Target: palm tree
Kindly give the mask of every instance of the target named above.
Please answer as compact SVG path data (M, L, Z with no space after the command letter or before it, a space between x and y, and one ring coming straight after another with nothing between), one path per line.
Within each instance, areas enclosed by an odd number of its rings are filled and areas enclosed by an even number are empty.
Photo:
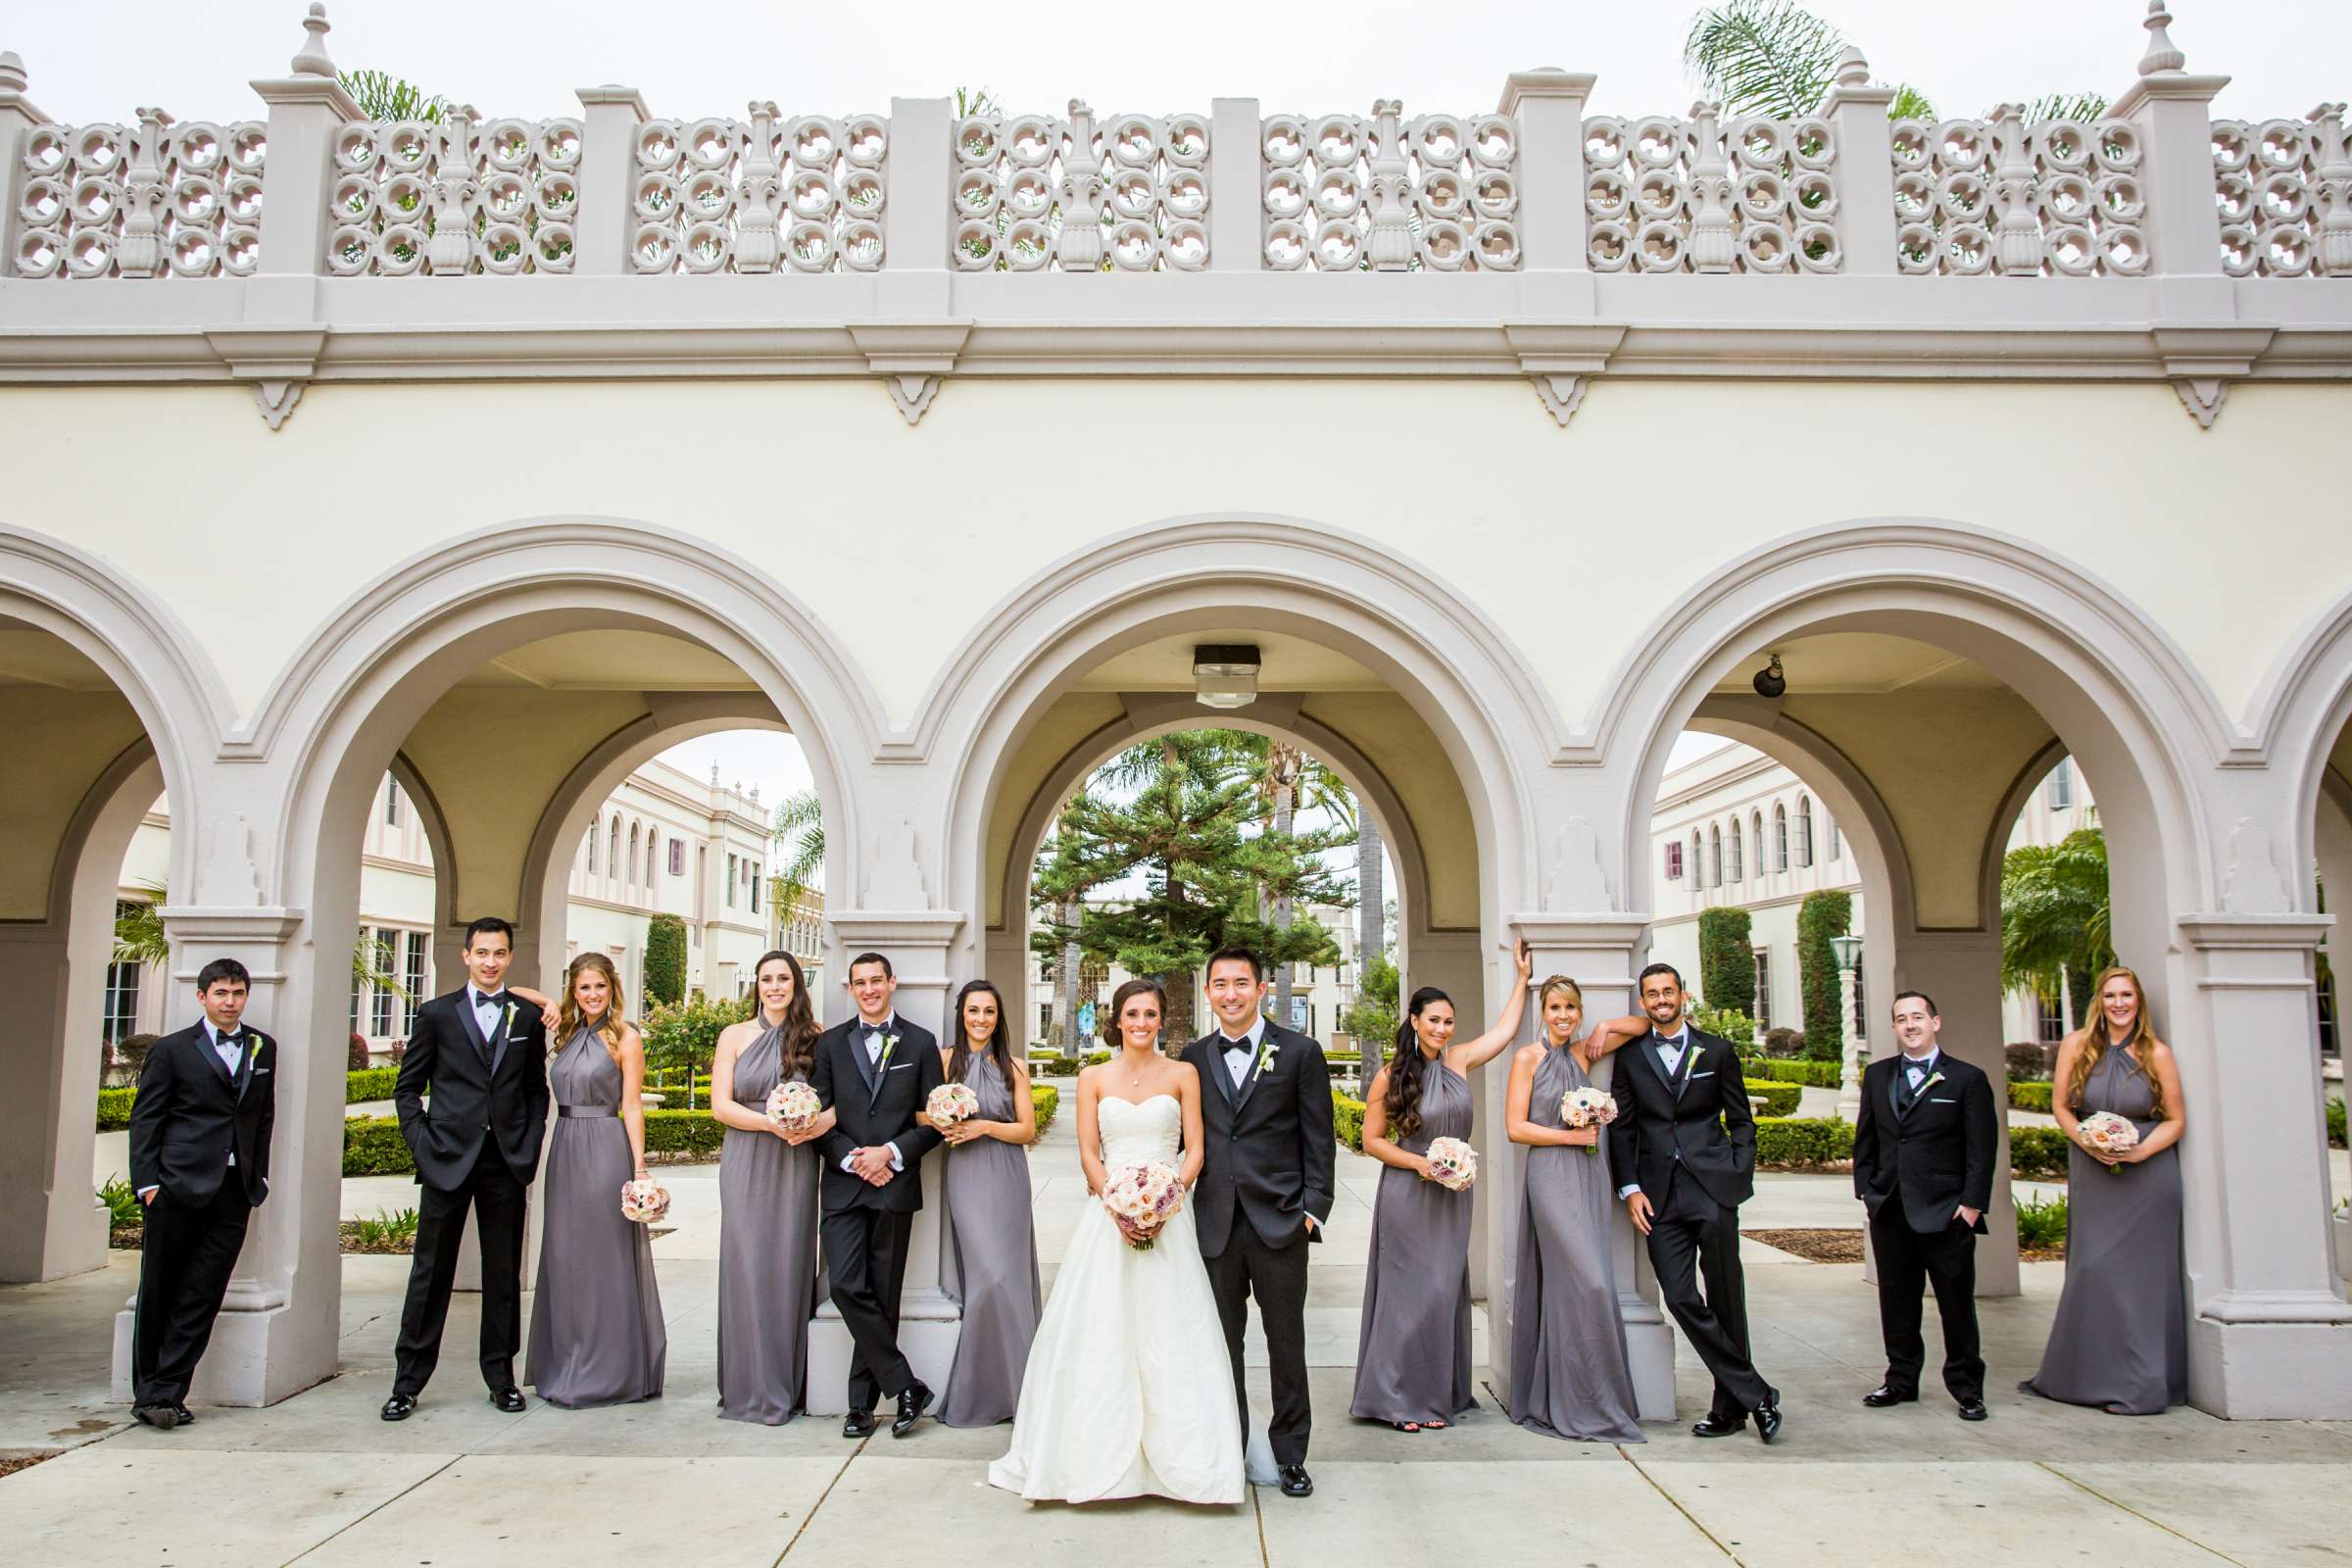
M2084 827L2052 846L2027 846L2008 852L2000 877L2003 990L2027 989L2045 1002L2055 1002L2072 990L2078 1010L2087 1006L2090 977L2115 961L2110 923L2108 858L2102 830Z
M812 886L824 863L826 843L821 800L813 790L804 790L788 796L778 804L771 825L771 841L785 849L784 863L771 879L772 906L780 912L788 912Z
M350 70L339 73L338 81L370 122L413 121L437 124L454 105L451 99L439 94L428 94L412 83L378 70Z

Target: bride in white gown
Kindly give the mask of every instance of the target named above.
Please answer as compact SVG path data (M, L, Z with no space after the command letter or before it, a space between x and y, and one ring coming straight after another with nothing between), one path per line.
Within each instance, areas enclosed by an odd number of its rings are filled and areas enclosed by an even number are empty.
M1136 1162L1158 1162L1178 1170L1188 1192L1202 1166L1200 1085L1196 1069L1157 1052L1165 995L1153 981L1122 984L1112 1001L1121 1054L1078 1077L1078 1131L1090 1199L1065 1252L1026 1365L1010 1449L990 1467L990 1482L1032 1500L1087 1501L1152 1494L1194 1503L1239 1503L1245 1496L1244 1452L1223 1333L1188 1203L1167 1220L1150 1249L1132 1247L1100 1198L1109 1170Z

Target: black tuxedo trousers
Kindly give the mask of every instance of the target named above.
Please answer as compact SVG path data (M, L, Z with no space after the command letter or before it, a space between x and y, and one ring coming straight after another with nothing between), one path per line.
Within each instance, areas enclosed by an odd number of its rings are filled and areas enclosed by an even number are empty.
M133 1405L183 1403L244 1242L253 1208L241 1183L222 1181L209 1198L195 1201L173 1197L169 1188L158 1191L145 1207L143 1247L133 1333Z
M1723 1206L1685 1170L1673 1170L1663 1202L1655 1203L1647 1247L1665 1304L1715 1381L1711 1413L1718 1422L1742 1423L1749 1411L1769 1401L1773 1393L1751 1363L1737 1209Z

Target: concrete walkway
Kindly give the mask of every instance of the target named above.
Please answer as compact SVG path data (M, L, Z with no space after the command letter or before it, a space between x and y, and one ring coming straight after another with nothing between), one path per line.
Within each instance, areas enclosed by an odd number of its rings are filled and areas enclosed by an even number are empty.
M1527 1435L1496 1414L1492 1396L1451 1432L1406 1436L1346 1419L1376 1165L1343 1154L1341 1209L1312 1268L1309 1299L1317 1496L1299 1503L1266 1491L1236 1509L1150 1502L1032 1507L983 1483L1007 1430L956 1432L928 1423L909 1441L842 1442L835 1423L807 1418L773 1431L714 1418L716 1168L669 1167L675 1231L655 1244L670 1338L667 1398L619 1410L501 1415L486 1405L468 1363L477 1321L471 1297L453 1306L443 1371L410 1423L381 1424L405 1257L345 1258L341 1375L269 1410L200 1408L197 1426L155 1434L106 1402L106 1321L131 1291L136 1255L119 1253L101 1274L0 1292L0 1450L71 1450L0 1482L0 1561L28 1564L495 1566L836 1564L877 1551L1124 1568L1307 1568L1355 1543L1376 1549L1394 1516L1414 1547L1459 1546L1473 1525L1479 1560L1670 1568L1732 1563L1763 1568L2094 1557L2143 1564L2342 1565L2352 1548L2335 1497L2352 1457L2352 1424L2224 1423L2187 1409L2134 1421L2030 1399L2013 1391L2037 1362L2063 1265L2028 1264L2022 1297L1983 1303L1994 1420L1964 1425L1940 1396L1886 1413L1857 1404L1881 1372L1875 1301L1856 1265L1815 1265L1749 1244L1750 1317L1759 1364L1784 1392L1789 1423L1781 1445L1695 1441L1686 1427L1707 1398L1705 1373L1685 1349L1677 1367L1683 1422L1651 1426L1642 1446L1572 1446ZM1032 1153L1041 1248L1051 1269L1080 1209L1070 1115ZM1857 1223L1845 1177L1765 1177L1748 1227ZM345 1184L347 1212L414 1202L413 1184L388 1177Z

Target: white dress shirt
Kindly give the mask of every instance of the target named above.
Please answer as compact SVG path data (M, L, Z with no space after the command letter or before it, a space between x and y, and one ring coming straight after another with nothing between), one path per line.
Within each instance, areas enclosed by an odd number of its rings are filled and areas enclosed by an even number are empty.
M894 1032L896 1020L894 1011L877 1024L870 1025L860 1016L857 1024L869 1064L879 1068L881 1063L882 1041ZM887 1151L894 1173L904 1171L903 1155L893 1140L883 1146ZM854 1167L856 1155L843 1156L839 1166L845 1173L856 1174Z
M1650 1043L1659 1053L1659 1062L1670 1083L1679 1072L1690 1043L1687 1019L1675 1036L1667 1037L1653 1032ZM1642 1190L1638 1181L1620 1187L1617 1196L1621 1200Z
M201 1024L209 1043L217 1054L233 1082L238 1070L238 1064L249 1038L242 1029L234 1036L224 1036L212 1022L208 1016ZM157 1186L151 1185L137 1190L134 1196L142 1198L159 1190ZM227 1158L227 1165L233 1168L236 1162L232 1147Z
M1266 1022L1263 1014L1253 1016L1250 1028L1247 1034L1238 1041L1226 1034L1221 1022L1218 1027L1218 1044L1230 1081L1237 1091L1242 1087L1264 1035Z
M466 988L467 998L478 1026L485 1041L489 1040L494 1033L502 1010L501 1005L491 1001L489 996L469 982Z

